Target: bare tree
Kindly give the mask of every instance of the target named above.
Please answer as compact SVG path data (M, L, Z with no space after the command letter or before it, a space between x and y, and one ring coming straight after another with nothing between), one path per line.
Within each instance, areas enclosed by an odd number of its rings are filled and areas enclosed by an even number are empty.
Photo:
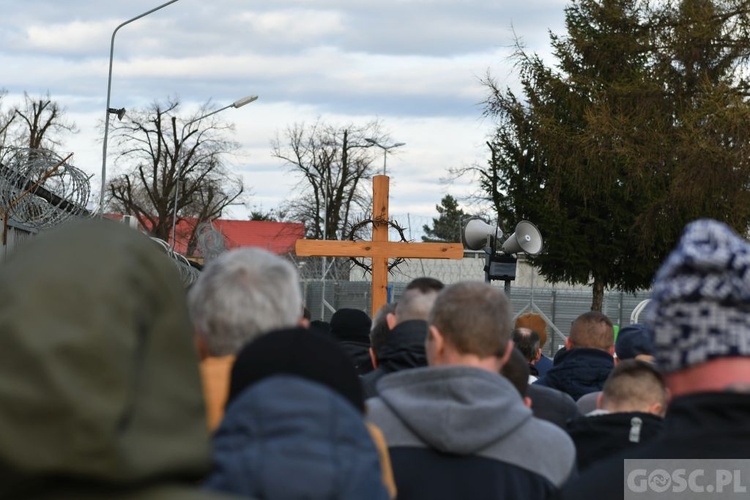
M190 124L193 119L207 114L210 110L210 102L203 106L195 116L184 119L178 116L180 104L177 99L168 99L165 103L155 102L145 109L129 112L127 120L116 123L113 129L113 139L118 149L117 164L124 165L122 173L108 183L109 203L111 209L134 215L157 237L167 241L171 238L173 213L176 202L178 218L192 217L205 221L220 217L224 209L244 192L241 178L231 175L223 158L238 148L238 144L227 137L235 128L214 116ZM195 249L195 227L188 236L189 248ZM175 197L179 182L179 197Z
M14 117L19 117L12 125L10 132L17 146L38 149L42 148L52 150L59 149L62 145L61 136L78 132L76 125L65 118L65 109L47 95L42 97L33 98L24 92L24 102L13 109Z
M357 216L369 212L371 196L367 186L363 181L370 178L374 169L373 164L380 156L380 151L373 151L365 138L374 139L379 142L385 142L389 139L381 133L381 124L376 120L360 127L355 125L339 126L318 121L312 125L296 124L287 129L282 140L278 137L272 142L272 154L285 162L288 168L302 177L296 188L296 196L285 204L287 217L305 223L308 238L343 239L350 237L352 226Z

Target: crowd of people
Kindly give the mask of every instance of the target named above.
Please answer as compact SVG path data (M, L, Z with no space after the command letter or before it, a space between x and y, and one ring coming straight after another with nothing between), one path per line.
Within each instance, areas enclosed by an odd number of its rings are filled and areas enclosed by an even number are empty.
M446 284L428 276L412 280L397 300L371 315L356 309L338 309L329 322L313 321L303 302L297 269L287 260L255 247L228 251L207 264L187 293L172 263L149 238L119 223L98 220L75 222L39 236L5 258L0 273L0 498L37 499L407 499L563 499L624 498L624 459L745 459L750 441L750 244L724 224L709 219L692 222L655 277L651 301L641 323L623 326L616 336L612 320L597 311L582 312L571 326L563 348L552 358L543 355L549 325L540 313L515 316L503 289L481 281Z

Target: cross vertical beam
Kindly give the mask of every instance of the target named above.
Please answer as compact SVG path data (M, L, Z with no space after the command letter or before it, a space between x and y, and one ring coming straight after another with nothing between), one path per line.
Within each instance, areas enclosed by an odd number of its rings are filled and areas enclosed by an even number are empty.
M373 176L373 236L371 241L308 240L304 239L297 240L295 247L297 256L363 257L372 258L372 272L371 315L375 314L387 302L388 258L397 258L463 259L463 245L456 243L409 243L388 241L389 213L389 177L384 175Z

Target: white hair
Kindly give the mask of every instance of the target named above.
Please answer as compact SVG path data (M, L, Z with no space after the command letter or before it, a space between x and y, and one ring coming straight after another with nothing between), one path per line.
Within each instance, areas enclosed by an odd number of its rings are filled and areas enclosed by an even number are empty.
M296 325L301 317L303 308L300 282L296 268L288 261L261 248L240 248L224 253L206 266L188 293L188 304L191 318L198 334L203 338L211 356L223 356L236 354L245 343L269 331Z

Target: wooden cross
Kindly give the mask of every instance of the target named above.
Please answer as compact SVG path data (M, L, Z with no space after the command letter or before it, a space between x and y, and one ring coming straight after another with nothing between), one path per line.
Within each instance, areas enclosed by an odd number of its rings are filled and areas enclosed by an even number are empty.
M327 240L313 240L301 239L296 241L296 255L302 256L357 257L368 257L372 259L372 304L371 315L375 314L387 301L388 258L397 258L462 259L464 251L462 244L450 243L423 243L389 242L388 237L388 229L389 177L384 175L373 176L373 236L371 241Z

